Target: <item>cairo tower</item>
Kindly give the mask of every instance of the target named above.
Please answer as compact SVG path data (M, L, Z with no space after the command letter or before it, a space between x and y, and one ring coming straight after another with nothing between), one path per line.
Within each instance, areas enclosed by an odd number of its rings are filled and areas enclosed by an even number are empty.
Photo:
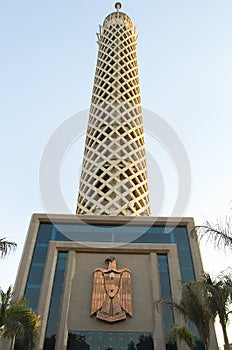
M170 309L163 306L159 308L155 307L155 302L161 298L180 298L180 281L188 282L199 279L203 272L198 242L189 234L195 223L192 218L155 218L150 215L147 170L138 68L136 50L138 35L130 17L121 10L121 4L116 2L116 9L105 18L98 34L98 52L79 188L76 215L33 214L15 284L15 299L24 296L28 299L33 310L41 316L40 336L36 350L178 350L185 350L184 343L167 343L166 338L169 327L174 323L180 324L182 320ZM215 335L212 327L211 342L211 350L218 349ZM0 349L9 350L11 345L6 344ZM16 341L15 349L26 350L20 348Z

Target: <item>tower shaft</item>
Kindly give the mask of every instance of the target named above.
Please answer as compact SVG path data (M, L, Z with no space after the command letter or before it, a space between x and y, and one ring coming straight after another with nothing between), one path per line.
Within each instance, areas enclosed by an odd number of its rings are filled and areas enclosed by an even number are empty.
M77 214L112 215L150 215L149 202L143 125L138 70L136 51L137 39L136 30L127 14L117 11L107 16L98 35L98 41L99 49L88 124L78 199Z

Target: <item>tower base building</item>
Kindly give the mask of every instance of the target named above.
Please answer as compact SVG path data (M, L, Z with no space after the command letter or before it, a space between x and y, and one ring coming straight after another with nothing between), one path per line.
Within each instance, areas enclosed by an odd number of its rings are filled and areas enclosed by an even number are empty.
M147 350L186 349L182 344L166 344L166 335L171 324L182 322L173 312L164 306L160 310L154 303L161 298L171 298L178 299L180 295L180 281L188 282L201 277L203 272L198 242L189 234L194 226L193 218L176 219L145 217L77 216L33 214L15 286L15 298L24 295L28 298L33 309L42 316L41 333L37 350L110 350ZM212 332L210 349L214 350L218 349L213 327Z

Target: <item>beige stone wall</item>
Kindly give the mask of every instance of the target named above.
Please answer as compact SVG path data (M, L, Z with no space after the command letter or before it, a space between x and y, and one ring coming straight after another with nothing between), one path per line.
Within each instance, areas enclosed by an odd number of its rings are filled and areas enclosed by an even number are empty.
M151 287L150 282L151 278L151 274L149 266L149 254L114 254L117 262L117 269L129 268L132 274L133 308L133 318L128 317L125 321L110 324L97 320L95 316L90 317L90 312L93 270L94 271L96 267L107 268L105 260L110 254L102 253L76 253L76 271L73 279L70 305L72 305L69 312L69 330L78 330L113 331L141 331L149 331L153 329L153 323L152 314L153 308L151 294Z
M93 331L151 332L154 338L154 343L160 350L165 349L165 341L163 331L162 321L162 316L155 306L155 301L160 298L160 286L157 254L162 253L167 253L171 280L171 286L173 295L176 299L180 294L179 284L180 278L180 274L178 256L175 244L126 244L121 246L109 244L109 248L95 247L91 247L75 242L51 242L50 244L46 268L44 276L41 295L38 308L39 312L43 317L41 339L40 344L38 349L42 350L50 301L52 283L55 270L55 263L58 250L62 250L69 251L69 254L60 312L59 330L57 338L57 344L56 349L66 349L67 334L68 330L79 331ZM97 320L94 316L90 316L93 271L97 268L106 268L105 258L113 255L117 259L117 269L126 268L130 268L132 275L132 286L133 318L128 317L125 321L110 324Z

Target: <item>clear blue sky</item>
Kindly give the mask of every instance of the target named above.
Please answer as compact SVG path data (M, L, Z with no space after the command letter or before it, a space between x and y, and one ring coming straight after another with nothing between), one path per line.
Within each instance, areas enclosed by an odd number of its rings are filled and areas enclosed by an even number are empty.
M5 288L14 281L31 214L35 212L45 212L40 200L39 179L38 181L40 161L45 145L56 128L70 116L89 107L97 55L96 33L105 16L114 10L114 2L108 0L94 1L45 1L14 0L1 2L0 9L0 104L1 126L1 170L0 175L1 197L1 235L16 241L18 245L17 252L5 259L0 265L1 277L0 285ZM135 1L124 0L122 10L130 15L139 33L138 55L142 100L142 105L161 116L172 126L182 141L188 154L192 171L192 196L186 215L195 217L197 224L201 223L204 217L213 218L227 214L232 204L231 158L232 140L231 134L232 126L232 0L157 0ZM64 192L72 212L74 213L78 186L77 178L80 165L80 156L71 151L72 155L63 165L65 175L63 181ZM207 253L208 247L203 248L203 258L207 271L214 272L227 267L228 262ZM170 215L169 200L173 195L170 180L167 180L166 201L162 215ZM150 188L153 204L156 200L155 183L151 179ZM158 159L158 146L152 152L153 157Z

